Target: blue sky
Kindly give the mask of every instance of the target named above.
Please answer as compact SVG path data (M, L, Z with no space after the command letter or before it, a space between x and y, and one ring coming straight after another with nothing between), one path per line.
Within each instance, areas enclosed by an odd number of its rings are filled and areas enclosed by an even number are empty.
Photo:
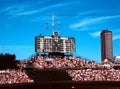
M120 55L120 4L120 0L0 0L0 52L5 53L6 53L16 54L18 60L19 59L24 59L29 57L30 55L35 53L34 50L34 37L40 34L47 35L52 35L51 22L51 18L52 14L56 14L55 22L61 24L61 26L59 30L60 35L63 36L71 36L75 37L76 41L76 51L75 55L80 56L80 55L89 59L94 60L98 62L101 60L101 55L100 36L100 32L105 29L111 30L113 34L113 56ZM48 30L46 30L46 22L48 22Z

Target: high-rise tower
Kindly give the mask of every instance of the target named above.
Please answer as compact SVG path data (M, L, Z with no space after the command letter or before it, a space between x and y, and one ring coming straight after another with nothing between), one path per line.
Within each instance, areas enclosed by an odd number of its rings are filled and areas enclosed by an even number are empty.
M113 53L112 42L112 31L107 30L103 30L101 33L101 61L105 60L103 59L108 59L112 61L113 57Z

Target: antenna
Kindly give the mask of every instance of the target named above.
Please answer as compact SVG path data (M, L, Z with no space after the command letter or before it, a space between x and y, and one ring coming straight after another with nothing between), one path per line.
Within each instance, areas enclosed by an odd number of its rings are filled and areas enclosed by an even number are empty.
M55 24L55 21L54 21L56 14L53 14L52 17L52 30L54 34L55 28L54 29Z
M58 33L61 27L61 25L58 21L57 25L57 29L55 26L55 20L56 14L52 14L52 26L53 36L56 31Z

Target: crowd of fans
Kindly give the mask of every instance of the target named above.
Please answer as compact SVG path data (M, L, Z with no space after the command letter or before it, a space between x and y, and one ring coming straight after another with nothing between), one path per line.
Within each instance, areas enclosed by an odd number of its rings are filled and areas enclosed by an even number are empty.
M33 60L30 60L32 61L28 63L33 64L33 67L39 69L50 68L65 69L70 69L68 68L73 69L89 69L87 68L96 69L108 69L112 68L113 64L114 63L108 62L96 63L95 61L85 60L81 58L83 57L78 57L74 58L76 57L71 57L57 58L52 58L39 56L38 55L37 59Z
M111 69L107 70L109 69L105 70L107 69L103 70L98 69L100 70L87 69L84 69L80 70L67 70L68 74L72 77L72 80L77 81L120 81L120 70Z
M35 82L33 80L29 78L25 72L20 69L19 70L11 69L13 70L8 69L6 70L0 70L0 85L3 84L8 84L21 83L28 83Z
M120 60L118 60L113 64L116 65L120 65Z
M58 69L66 69L66 71L69 75L70 76L72 77L72 80L77 81L120 81L120 72L119 68L118 70L113 68L113 66L120 63L120 62L116 62L114 63L106 59L102 62L100 63L96 63L95 61L85 60L81 58L83 57L72 57L56 58L52 58L39 56L35 59L36 58L31 58L36 60L31 60L30 64L31 63L32 63L34 68L41 69L55 68Z
M120 61L115 62L111 62L106 59L102 62L101 63L97 63L94 61L86 60L81 57L72 57L72 56L61 58L53 58L41 56L35 56L28 60L22 60L18 63L19 69L16 70L14 69L0 70L0 84L6 84L23 83L30 83L35 81L28 77L28 76L24 70L24 68L29 67L40 69L65 69L65 70L69 75L72 79L74 81L120 81L120 69L114 69L115 64L120 66Z

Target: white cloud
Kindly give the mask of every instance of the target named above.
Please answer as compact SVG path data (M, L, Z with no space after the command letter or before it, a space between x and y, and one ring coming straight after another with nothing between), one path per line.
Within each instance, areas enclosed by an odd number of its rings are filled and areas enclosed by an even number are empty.
M80 14L80 16L89 15L93 15L99 11L97 10L89 10L87 11L78 13L78 17Z
M115 35L114 37L113 35L113 40L117 40L120 39L120 35Z
M43 12L53 8L61 7L65 6L69 7L69 6L78 4L79 6L80 2L76 2L70 3L69 1L65 2L61 2L56 4L51 4L47 6L42 4L46 3L44 2L46 1L42 2L36 3L34 5L34 2L31 8L31 5L27 4L18 5L20 4L15 5L13 4L12 6L8 6L0 11L1 14L5 12L4 16L5 15L10 15L14 16L19 15L26 15L41 14ZM41 4L41 8L40 6Z
M25 10L32 9L34 8L32 7L28 4L14 4L14 3L11 5L9 5L5 7L0 10L0 13L3 13L3 15L15 15L13 14L18 13Z
M43 12L52 8L54 8L62 5L60 4L55 4L57 5L52 5L45 7L47 6L43 7L39 8L40 9L28 10L19 12L13 15L28 15L39 14Z
M91 33L89 34L93 37L99 37L101 32L102 31L98 31L96 32Z
M39 13L40 9L36 9L36 10L25 11L19 12L13 15L32 15L38 13Z
M70 25L70 28L75 29L73 28L78 28L88 25L102 21L110 19L119 18L120 16L120 15L116 15L114 16L106 16L94 18L88 19L86 19L77 23Z
M95 15L99 16L103 15L102 16L110 15L114 15L110 13L110 10L103 10L99 9L97 10L90 10L83 12L78 13L78 15L82 15L85 16L83 15L87 16L85 15L91 16L89 15L93 16L97 16Z
M11 5L7 6L4 8L0 10L0 14L5 15L9 15L13 16L18 15L25 15L32 14L38 12L35 10L39 10L37 9L36 8L44 3L45 2L42 2L32 3L32 5L29 3L24 3L23 1L23 4L14 4L14 3ZM39 9L40 11L40 8Z

